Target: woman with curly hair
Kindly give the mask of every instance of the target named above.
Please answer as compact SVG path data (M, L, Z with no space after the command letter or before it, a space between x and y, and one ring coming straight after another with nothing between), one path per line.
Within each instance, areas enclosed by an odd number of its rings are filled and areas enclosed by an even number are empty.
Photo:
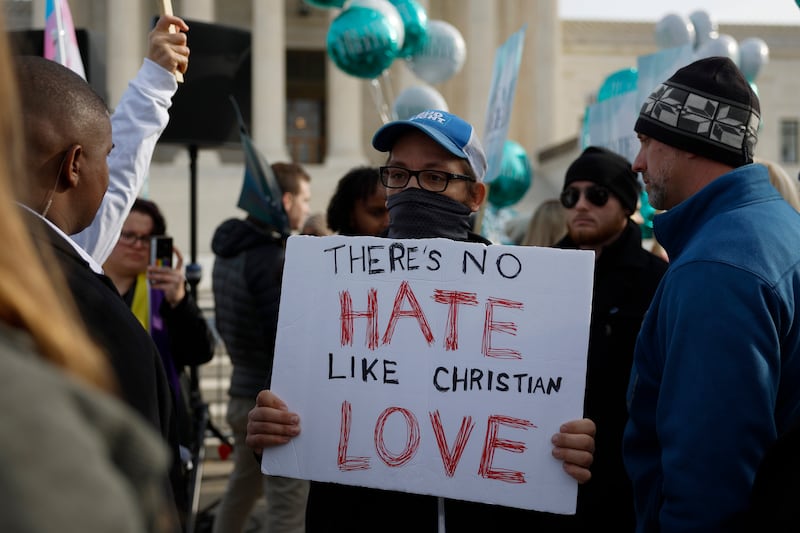
M333 231L341 235L358 236L380 236L386 231L389 221L385 190L379 179L379 172L377 167L362 166L353 168L341 178L327 208L327 219L328 227Z

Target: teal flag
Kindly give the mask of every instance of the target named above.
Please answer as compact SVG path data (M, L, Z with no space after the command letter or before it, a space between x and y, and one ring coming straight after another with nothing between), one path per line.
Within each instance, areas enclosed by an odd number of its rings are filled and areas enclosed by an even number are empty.
M257 149L248 133L236 101L231 98L236 112L242 146L245 157L245 166L244 179L237 206L253 217L276 228L283 235L289 237L291 230L287 215L282 204L282 192L275 176L270 166L264 157Z

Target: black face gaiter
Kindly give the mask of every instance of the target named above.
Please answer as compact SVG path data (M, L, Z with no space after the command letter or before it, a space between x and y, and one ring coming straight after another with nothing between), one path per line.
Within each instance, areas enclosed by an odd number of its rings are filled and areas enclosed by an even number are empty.
M469 207L442 194L415 188L411 188L388 197L387 202L390 219L387 237L392 238L435 238L440 237L460 241L466 241L471 228L470 219L471 211Z

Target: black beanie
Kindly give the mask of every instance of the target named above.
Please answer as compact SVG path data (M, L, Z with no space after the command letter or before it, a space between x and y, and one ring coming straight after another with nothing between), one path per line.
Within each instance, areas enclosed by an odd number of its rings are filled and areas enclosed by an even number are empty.
M623 207L631 213L635 212L640 188L636 173L632 169L628 160L616 153L601 147L590 146L586 148L576 160L567 168L563 189L575 181L589 181L604 186L617 197Z
M758 98L747 81L733 61L726 57L709 57L694 62L680 69L649 96L643 105L634 130L668 145L735 167L753 162L753 156L760 119L760 106Z

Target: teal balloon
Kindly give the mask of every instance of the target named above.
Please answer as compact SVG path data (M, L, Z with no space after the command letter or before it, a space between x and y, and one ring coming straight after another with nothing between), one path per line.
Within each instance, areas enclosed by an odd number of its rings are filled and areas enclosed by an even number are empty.
M428 18L425 10L416 0L389 0L391 4L395 6L403 22L405 30L405 39L398 56L402 58L406 58L415 54L422 49L426 42L428 37Z
M522 146L514 141L506 140L499 174L490 184L488 200L492 206L498 209L516 204L526 193L532 184L533 174L529 159L525 150Z
M627 92L632 91L637 89L638 81L638 71L634 68L625 68L611 74L606 78L598 91L597 101L600 102Z
M649 204L647 191L642 190L640 194L640 212L643 222L641 226L641 230L643 238L652 238L653 234L653 218L657 211Z
M387 0L349 0L348 9L356 7L371 9L379 12L385 16L391 25L396 31L398 35L397 40L398 49L402 49L404 41L405 31L404 24L396 7Z
M484 211L482 218L480 229L480 234L495 244L514 244L507 231L508 222L517 216L516 212L512 207L502 208L495 207L489 204Z
M392 63L400 50L399 33L386 16L379 11L358 6L353 6L344 10L331 22L327 36L327 52L334 64L345 73L359 78L374 79L381 75Z
M347 0L302 0L307 4L311 6L323 9L338 8L342 8Z

